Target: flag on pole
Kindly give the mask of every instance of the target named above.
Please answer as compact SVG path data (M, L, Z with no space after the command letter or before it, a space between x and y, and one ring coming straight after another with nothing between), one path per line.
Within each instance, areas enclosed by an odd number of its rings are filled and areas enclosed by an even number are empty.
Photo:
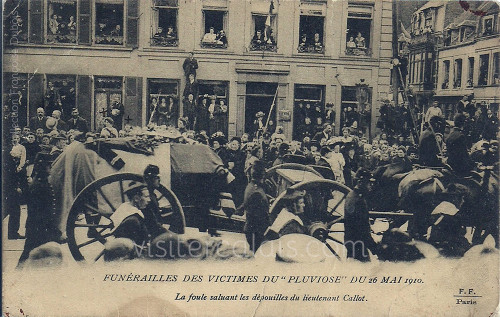
M268 14L268 15L265 22L265 36L266 40L269 39L270 35L271 21L271 15L273 14L274 6L274 1L272 0L271 1Z

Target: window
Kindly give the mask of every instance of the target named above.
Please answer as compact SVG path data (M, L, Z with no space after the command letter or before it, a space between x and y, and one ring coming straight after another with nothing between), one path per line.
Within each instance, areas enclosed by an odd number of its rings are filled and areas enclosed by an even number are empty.
M7 45L15 45L21 43L28 43L28 1L21 1L9 0L5 2L4 13L4 26L3 30L4 34L4 43Z
M227 48L228 44L228 40L226 32L227 28L227 11L218 9L211 9L205 8L203 11L203 35L201 42L201 47L206 48Z
M321 129L322 124L327 121L334 124L335 118L334 111L325 112L324 96L325 86L303 85L296 84L294 91L294 110L293 133L293 138L296 140L301 140L306 134L310 134L310 137L313 137L316 130Z
M500 85L500 81L499 77L500 73L500 53L496 52L498 53L494 53L493 58L493 84L496 85Z
M326 1L302 1L300 4L300 11L299 30L298 53L311 53L324 54L325 50L324 46L325 40L324 27L324 23L326 12Z
M462 59L456 59L454 65L454 82L453 87L456 88L460 88L462 85Z
M179 114L179 95L178 82L174 80L160 79L148 79L148 97L146 113L147 123L154 123L158 125L177 126L177 121ZM153 111L158 107L158 111L156 116L152 116ZM159 110L163 108L165 110Z
M48 0L47 21L47 43L64 43L73 44L77 42L77 2L74 0Z
M177 21L178 7L178 0L155 0L152 9L152 31L151 46L177 47L179 43L178 36L178 25Z
M62 120L68 120L71 116L71 111L76 105L76 76L68 75L47 75L46 85L45 104L46 114L51 115L53 110L60 110L62 113Z
M97 0L95 7L95 44L116 45L123 45L124 43L123 31L124 21L124 5L123 0Z
M449 77L450 65L450 61L443 61L443 66L444 70L443 77L442 89L446 89L449 88Z
M468 76L467 83L466 87L469 88L473 87L474 83L473 79L474 77L474 57L469 57L468 60Z
M252 39L250 45L250 50L253 51L259 50L268 51L272 51L276 52L277 48L277 40L275 31L276 29L276 15L252 14L253 25L253 32Z
M346 42L346 55L371 55L371 49L370 45L371 41L372 15L373 7L369 6L357 6L351 5L348 10Z
M123 87L123 77L96 77L94 81L95 82L94 101L95 108L93 125L94 129L100 129L103 125L103 120L107 115L110 111L111 105L114 103L123 103L122 87Z
M488 85L488 80L489 60L489 56L490 55L486 54L484 55L480 55L479 68L478 86L479 85Z
M482 35L485 36L492 35L494 32L494 16L488 16L483 18L483 30Z
M342 87L342 100L340 120L340 130L344 127L350 127L356 130L361 134L369 137L371 128L371 109L372 89L364 85L358 85L353 87Z

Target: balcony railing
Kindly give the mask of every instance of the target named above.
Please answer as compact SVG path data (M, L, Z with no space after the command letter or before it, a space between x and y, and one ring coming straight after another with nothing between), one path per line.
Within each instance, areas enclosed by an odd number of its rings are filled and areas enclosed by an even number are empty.
M345 53L346 55L359 56L371 56L371 49L367 48L346 48Z
M74 34L69 34L63 35L59 34L53 35L55 34L48 34L47 37L47 43L68 43L72 44L76 43L76 35Z
M227 43L211 42L205 42L201 41L200 44L200 45L202 48L215 49L227 49Z
M179 43L178 39L176 38L170 38L162 36L153 36L151 39L151 45L154 46L173 47L178 47Z
M115 45L123 45L123 36L96 36L95 38L95 42L96 44Z
M319 46L312 44L314 45L299 45L298 48L298 52L301 53L309 53L324 54L325 50L323 45Z
M251 43L249 47L249 50L252 51L264 51L277 52L277 45L274 43L263 43L259 44L255 43Z

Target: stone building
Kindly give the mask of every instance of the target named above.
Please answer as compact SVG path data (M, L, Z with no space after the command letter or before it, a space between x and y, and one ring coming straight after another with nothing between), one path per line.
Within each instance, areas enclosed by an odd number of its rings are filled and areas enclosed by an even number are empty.
M233 136L251 130L257 111L268 112L276 95L276 105L269 119L284 128L287 137L297 136L303 122L302 109L308 105L319 114L309 116L316 121L333 105L337 133L344 122L343 110L351 107L358 111L360 131L374 135L381 100L386 99L389 90L392 31L392 4L390 0L333 1L321 0L274 1L266 0L188 0L31 0L27 1L9 0L5 3L4 22L5 55L4 64L4 91L16 90L17 114L20 125L25 125L39 106L47 107L57 95L64 110L79 107L80 114L90 123L92 130L98 129L111 106L121 103L124 107L123 123L144 126L149 122L152 99L171 98L182 116L186 78L182 66L190 51L198 61L196 102L212 97L228 106L226 135ZM4 94L6 119L11 111L8 94ZM265 43L256 42L257 35L264 37Z

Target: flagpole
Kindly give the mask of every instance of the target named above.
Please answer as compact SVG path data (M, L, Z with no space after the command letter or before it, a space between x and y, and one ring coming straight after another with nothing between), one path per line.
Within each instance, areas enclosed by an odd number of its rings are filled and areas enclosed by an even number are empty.
M264 127L263 131L266 132L267 130L268 125L270 120L271 114L274 108L276 99L279 86L278 84L278 86L275 93L272 104L271 103L270 111L269 111L265 126Z

